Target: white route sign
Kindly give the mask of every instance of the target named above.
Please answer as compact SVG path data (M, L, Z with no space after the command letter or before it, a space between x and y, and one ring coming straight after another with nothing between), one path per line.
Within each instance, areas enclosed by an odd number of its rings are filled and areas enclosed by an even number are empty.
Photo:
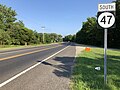
M115 18L116 4L115 3L111 3L109 4L98 4L98 10L97 21L99 25L97 26L102 26L100 27L104 28L104 83L107 84L107 32L108 28L110 28L114 27L115 22ZM94 69L99 70L100 70L100 67L97 67Z
M114 25L115 21L115 17L112 13L108 12L105 12L101 13L98 17L98 23L101 27L105 28L109 28Z
M116 4L114 3L109 3L107 4L98 4L98 12L111 11L116 11Z

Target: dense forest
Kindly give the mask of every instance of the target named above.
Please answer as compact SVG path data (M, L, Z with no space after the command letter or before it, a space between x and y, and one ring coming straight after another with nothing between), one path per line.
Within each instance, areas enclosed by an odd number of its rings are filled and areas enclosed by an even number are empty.
M19 20L17 20L16 16L17 14L15 10L11 10L13 9L10 7L6 7L8 6L2 5L0 3L0 45L28 45L35 44L46 43L61 42L62 40L62 36L55 33L44 33L44 41L43 38L43 34L41 33L39 33L30 29L29 29L26 27L25 26L23 22Z
M95 17L91 17L87 18L87 21L83 22L83 24L81 30L80 30L75 34L77 35L71 35L65 36L63 40L66 41L72 41L82 44L92 45L102 47L104 46L104 29L98 29L97 26L97 18ZM120 48L120 0L116 0L115 3L116 1L116 28L112 29L109 29L108 32L108 47L116 48ZM73 38L75 39L72 39Z

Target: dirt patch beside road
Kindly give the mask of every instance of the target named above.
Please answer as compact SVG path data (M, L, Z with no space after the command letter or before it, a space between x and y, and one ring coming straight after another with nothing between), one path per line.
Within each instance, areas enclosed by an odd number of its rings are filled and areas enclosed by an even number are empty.
M83 46L76 45L76 56L81 53L81 51L85 50L85 47Z

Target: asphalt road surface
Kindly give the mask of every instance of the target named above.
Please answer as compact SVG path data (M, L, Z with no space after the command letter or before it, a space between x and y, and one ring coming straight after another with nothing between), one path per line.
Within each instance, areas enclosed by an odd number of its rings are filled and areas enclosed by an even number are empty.
M0 51L0 90L69 90L70 78L71 72L71 68L73 64L74 58L75 60L75 55L76 51L74 43L64 43L62 44L56 44L45 46L35 47L29 48L19 49L4 51Z

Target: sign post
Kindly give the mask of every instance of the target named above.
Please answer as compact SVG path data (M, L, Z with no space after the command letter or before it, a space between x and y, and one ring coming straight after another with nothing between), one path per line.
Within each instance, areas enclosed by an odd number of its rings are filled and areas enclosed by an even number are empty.
M104 30L104 84L107 84L107 32L108 28L115 28L115 18L116 4L115 3L111 3L109 4L99 4L98 7L98 13L97 18L98 26L99 28L103 28Z
M104 32L104 83L107 84L107 29L105 29Z

